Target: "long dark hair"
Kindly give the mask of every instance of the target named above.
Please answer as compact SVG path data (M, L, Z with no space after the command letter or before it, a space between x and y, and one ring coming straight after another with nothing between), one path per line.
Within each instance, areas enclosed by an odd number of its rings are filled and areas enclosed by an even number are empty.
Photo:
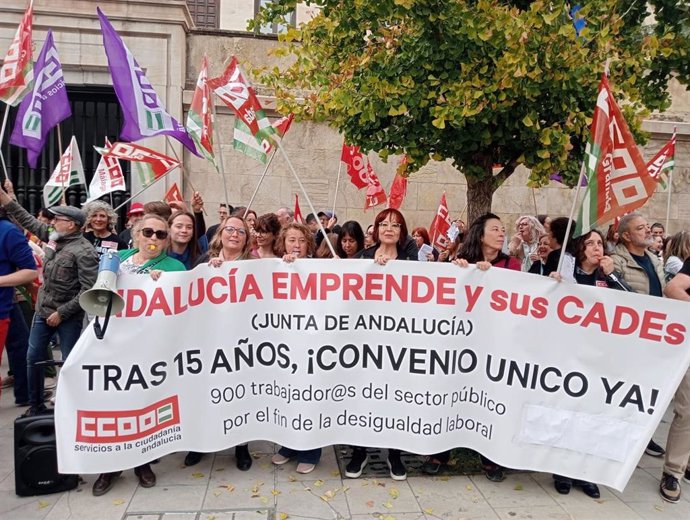
M177 211L171 215L168 220L168 226L171 230L174 222L179 216L186 216L190 218L192 222L192 237L186 248L190 251L190 265L194 265L197 259L200 255L200 250L198 242L198 238L196 224L196 220L194 214L188 211ZM170 247L172 247L172 243L171 241Z
M357 251L364 249L364 233L360 224L356 221L347 221L342 225L337 237L335 248L337 255L341 258L347 258L347 255L342 248L341 241L346 236L353 238L357 244Z
M458 254L458 258L466 259L470 263L475 263L485 260L482 248L482 240L484 236L484 229L487 221L492 219L501 220L498 216L492 213L486 213L475 220L470 226ZM498 253L500 257L501 252Z
M606 240L602 233L599 230L593 229L586 234L579 237L573 241L573 255L575 258L578 265L582 265L582 263L585 259L585 252L586 246L585 242L589 239L592 234L597 234L601 238L602 242L602 246L605 254Z
M559 244L561 249L566 240L566 233L569 220L567 217L560 217L552 220L550 224L550 231L552 236ZM573 221L571 225L566 247L566 252L573 254L574 251L572 238L575 230L575 221Z

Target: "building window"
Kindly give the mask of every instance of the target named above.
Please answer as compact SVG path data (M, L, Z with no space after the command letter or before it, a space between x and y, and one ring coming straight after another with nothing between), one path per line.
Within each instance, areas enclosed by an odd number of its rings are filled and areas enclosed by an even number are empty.
M197 28L215 29L219 27L219 0L186 0L189 9L192 17Z
M296 16L295 11L284 17L284 23L263 24L260 28L256 29L256 32L263 34L278 34L286 31L289 26L295 26L296 22ZM272 3L272 0L254 0L255 8L255 17L258 15L261 7L266 5Z

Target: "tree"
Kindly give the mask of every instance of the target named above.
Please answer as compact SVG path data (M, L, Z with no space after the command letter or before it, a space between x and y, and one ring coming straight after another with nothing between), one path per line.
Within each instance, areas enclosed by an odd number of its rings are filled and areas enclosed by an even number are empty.
M299 118L325 121L342 132L348 142L378 153L385 161L390 154L407 154L409 159L402 174L409 175L431 160L450 160L467 178L469 220L491 209L492 194L522 163L531 170L529 184L535 187L547 184L550 175L558 171L570 186L576 183L593 113L597 88L605 63L610 60L610 83L633 132L641 139L640 123L650 110L663 110L670 104L666 86L673 73L686 82L690 71L690 15L687 1L584 0L574 19L585 18L586 26L579 34L564 2L517 0L306 0L322 9L310 22L284 33L275 54L291 58L287 67L261 71L260 81L275 90L280 111L294 111ZM275 0L262 11L256 23L278 20L295 7L297 0ZM648 5L655 10L655 21L649 22Z

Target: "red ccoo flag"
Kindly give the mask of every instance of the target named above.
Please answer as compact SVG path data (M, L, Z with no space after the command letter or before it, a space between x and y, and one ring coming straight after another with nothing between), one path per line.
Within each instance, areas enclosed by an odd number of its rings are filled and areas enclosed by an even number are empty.
M400 174L402 169L403 171L407 163L407 157L405 154L401 160L397 170L396 175L391 186L388 199L388 208L399 209L402 205L406 195L408 179Z
M166 193L164 197L164 201L168 203L175 202L182 202L183 200L182 194L176 182L174 182L170 188Z
M437 213L433 221L429 230L431 235L432 245L438 249L446 249L449 245L449 239L447 234L451 226L445 191L441 198Z
M347 172L351 179L351 182L359 189L367 188L369 186L368 177L368 164L360 150L360 146L352 146L343 144L341 155L341 161L347 165Z
M385 204L387 201L385 191L378 178L374 172L370 164L367 164L367 176L368 184L365 196L365 210L378 205Z

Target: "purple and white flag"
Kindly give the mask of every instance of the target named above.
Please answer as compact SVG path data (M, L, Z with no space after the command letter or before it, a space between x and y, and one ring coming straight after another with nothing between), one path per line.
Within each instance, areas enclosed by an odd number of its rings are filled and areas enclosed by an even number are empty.
M183 126L167 112L146 76L136 60L101 10L97 8L103 36L103 40L115 92L123 110L124 124L120 134L120 140L133 142L144 138L163 134L168 135L178 140L195 155L199 155L192 140Z
M71 109L69 104L60 60L53 39L52 30L49 30L42 49L34 68L35 80L32 92L24 98L20 104L10 140L11 144L27 149L28 162L31 168L35 168L49 131L58 124L71 115Z

